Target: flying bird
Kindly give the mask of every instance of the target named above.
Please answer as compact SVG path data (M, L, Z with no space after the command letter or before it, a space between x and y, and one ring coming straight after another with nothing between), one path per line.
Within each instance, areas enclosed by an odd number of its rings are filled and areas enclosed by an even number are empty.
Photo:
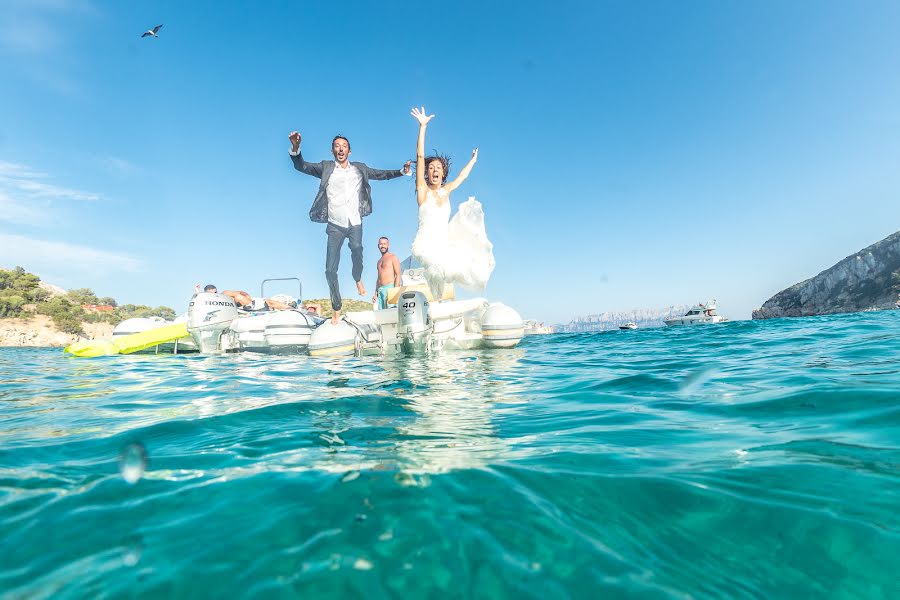
M148 36L159 37L157 33L162 26L163 25L158 25L153 28L152 29L145 32L140 36L143 38Z

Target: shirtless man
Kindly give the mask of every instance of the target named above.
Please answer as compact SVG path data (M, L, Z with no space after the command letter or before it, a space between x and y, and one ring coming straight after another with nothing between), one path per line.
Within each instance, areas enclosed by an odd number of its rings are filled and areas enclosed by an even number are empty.
M377 303L376 309L385 309L388 305L387 300L388 290L401 285L401 269L398 257L389 251L389 239L386 237L380 237L378 241L378 248L382 255L377 264L377 269L376 292L372 299L372 303Z

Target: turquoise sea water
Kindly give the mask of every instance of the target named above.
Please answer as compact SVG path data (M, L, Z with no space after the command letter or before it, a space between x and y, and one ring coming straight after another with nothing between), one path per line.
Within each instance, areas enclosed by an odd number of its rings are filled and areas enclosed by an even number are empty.
M643 598L898 598L900 565L900 311L701 327L534 336L512 351L449 352L439 357L318 359L253 355L70 358L57 349L0 349L0 591L9 598L161 597L558 598L638 597Z

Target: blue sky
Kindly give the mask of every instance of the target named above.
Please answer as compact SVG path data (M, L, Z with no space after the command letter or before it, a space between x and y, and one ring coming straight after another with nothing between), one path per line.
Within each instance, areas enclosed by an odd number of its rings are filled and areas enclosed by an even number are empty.
M286 134L300 129L307 159L329 159L330 139L339 131L351 139L354 160L393 169L414 156L416 125L408 110L421 104L434 114L426 145L452 155L458 170L478 145L480 159L468 181L453 194L453 207L472 194L482 201L497 263L485 296L513 305L524 317L559 323L592 312L683 304L714 297L730 318L745 318L768 297L899 229L900 214L900 4L893 2L458 2L427 5L393 2L93 2L69 0L0 0L0 267L21 266L62 287L87 287L121 301L185 309L195 282L256 292L263 277L301 277L306 297L326 297L324 227L307 219L318 181L292 170ZM405 258L416 229L416 202L410 179L373 183L374 214L365 220L366 285L372 287L378 235L389 235L395 252ZM347 249L340 270L345 297L353 297ZM140 39L140 32L162 22L159 39Z

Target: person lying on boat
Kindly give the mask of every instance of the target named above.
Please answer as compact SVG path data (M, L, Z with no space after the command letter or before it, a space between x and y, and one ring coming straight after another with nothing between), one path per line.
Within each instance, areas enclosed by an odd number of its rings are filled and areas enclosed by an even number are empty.
M263 300L267 310L289 310L298 308L298 303L296 299L286 294L279 294Z
M246 291L238 290L225 290L220 293L233 299L239 310L251 312L262 312L270 310L286 310L295 309L299 306L297 300L286 294L280 294L266 299L262 299L262 303L257 303ZM209 284L204 287L204 292L211 293L218 293L216 285Z
M239 309L247 310L254 303L252 298L246 291L225 290L220 293L231 298L235 302ZM213 284L208 284L203 288L203 292L216 294L219 293L217 287Z
M307 312L314 315L321 316L322 314L322 309L321 304L317 303L306 303L303 307Z

